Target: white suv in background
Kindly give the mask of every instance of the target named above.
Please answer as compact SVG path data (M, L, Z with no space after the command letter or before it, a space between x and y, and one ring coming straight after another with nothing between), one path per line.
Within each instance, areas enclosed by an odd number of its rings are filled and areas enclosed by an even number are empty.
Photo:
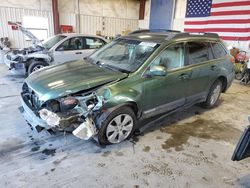
M28 75L37 70L46 66L54 64L58 64L70 61L81 59L89 55L97 49L106 44L107 40L103 38L98 36L79 34L71 33L63 34L59 34L52 37L42 42L41 42L29 31L21 25L17 23L10 23L16 26L20 31L32 41L32 46L27 48L16 50L11 51L6 54L4 60L5 64L9 67L9 69L16 73L17 72Z

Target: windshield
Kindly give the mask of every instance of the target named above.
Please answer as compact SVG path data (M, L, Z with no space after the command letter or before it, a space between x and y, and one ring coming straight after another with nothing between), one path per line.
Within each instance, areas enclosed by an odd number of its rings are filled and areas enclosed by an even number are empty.
M118 70L122 72L133 72L137 70L146 60L153 52L159 45L159 44L151 42L144 42L135 40L127 39L118 39L113 41L94 53L88 58L92 64L93 63L94 63L102 66L105 67Z
M58 35L51 37L42 42L43 46L47 49L49 50L51 48L60 41L65 38L67 37L62 35L61 35Z

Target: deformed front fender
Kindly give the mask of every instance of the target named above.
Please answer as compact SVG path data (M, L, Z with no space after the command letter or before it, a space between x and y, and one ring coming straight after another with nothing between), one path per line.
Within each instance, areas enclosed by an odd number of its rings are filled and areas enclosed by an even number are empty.
M27 59L42 59L47 62L49 62L53 59L47 54L39 53L31 53L33 54L29 54L27 57Z
M105 88L98 92L99 96L102 94L101 98L103 98L103 104L101 108L100 107L101 112L95 119L95 123L98 129L101 125L102 125L103 121L114 111L124 106L128 106L131 107L135 114L138 119L141 115L141 104L137 101L140 101L141 95L141 93L136 90L132 89L130 89L126 91L120 91L119 94L111 91L107 88ZM110 97L109 99L105 99L105 92L110 92Z
M101 128L100 127L103 123L113 111L114 111L125 106L128 106L132 108L136 114L138 118L139 113L141 114L139 111L138 113L137 107L135 103L136 102L127 102L122 104L121 104L110 108L102 111L100 115L95 118L95 124L97 129Z
M100 96L104 99L103 108L106 109L112 108L123 104L132 104L136 105L137 109L141 109L141 103L140 105L141 97L141 89L128 88L120 89L122 88L115 89L117 88L102 87L104 88L100 88L97 92L97 97L98 95Z

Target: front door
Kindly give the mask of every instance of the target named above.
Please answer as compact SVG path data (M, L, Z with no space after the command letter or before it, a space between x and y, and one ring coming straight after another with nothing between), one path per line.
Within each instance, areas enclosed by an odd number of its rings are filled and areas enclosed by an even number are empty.
M178 43L169 46L164 50L160 54L153 62L150 66L149 69L151 68L156 65L165 67L167 72L165 76L149 76L151 75L145 76L145 75L150 74L149 70L145 73L144 78L144 82L143 103L144 112L143 113L144 117L150 117L159 114L167 112L173 110L182 106L185 104L185 97L188 83L192 73L192 70L185 67L184 44L182 43Z
M89 52L85 51L87 52L84 51L85 45L85 38L83 37L73 37L65 41L55 49L53 56L54 60L55 63L58 64L70 61L82 59L86 56L89 55Z

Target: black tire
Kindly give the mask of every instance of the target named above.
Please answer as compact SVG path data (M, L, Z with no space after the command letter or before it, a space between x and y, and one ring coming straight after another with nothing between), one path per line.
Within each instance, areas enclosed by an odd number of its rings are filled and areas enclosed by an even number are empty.
M131 137L131 136L134 132L137 125L137 121L133 110L129 107L128 106L124 106L117 109L110 113L110 114L107 118L102 124L98 134L98 139L101 145L107 145L112 144L119 143ZM107 130L108 126L114 119L116 117L125 115L125 114L131 117L133 122L133 124L131 132L127 135L125 139L119 142L110 142L106 135L108 134ZM119 129L118 126L114 125L111 126L117 127L117 129ZM119 134L118 132L118 136L119 138ZM114 134L115 131L112 133ZM117 140L119 140L118 137ZM117 131L119 130L116 130Z
M28 75L29 75L33 72L37 70L46 66L47 66L49 65L45 62L41 61L33 61L28 68Z
M222 82L220 80L216 80L211 87L208 94L207 98L205 102L201 103L201 106L205 108L212 108L218 105L220 95L222 91Z

